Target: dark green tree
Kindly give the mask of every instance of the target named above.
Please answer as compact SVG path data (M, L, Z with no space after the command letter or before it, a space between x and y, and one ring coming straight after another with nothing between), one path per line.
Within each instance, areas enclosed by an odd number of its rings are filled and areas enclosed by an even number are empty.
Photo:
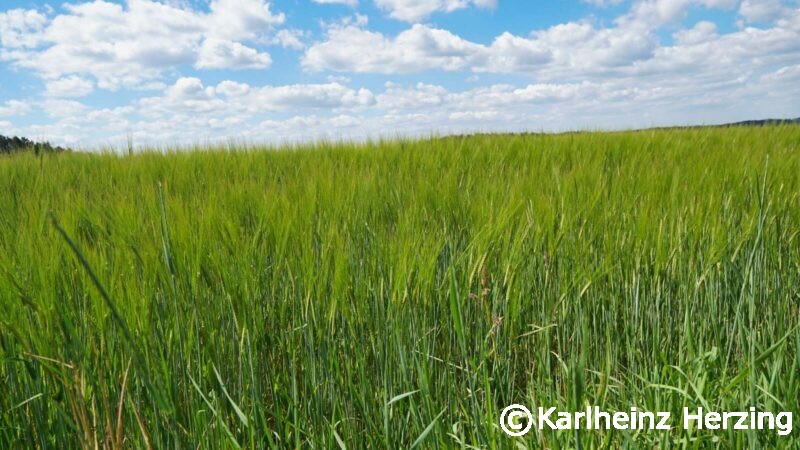
M48 153L65 151L65 149L59 146L54 147L48 142L35 142L23 137L8 137L0 135L0 154L8 154L29 151L35 152L37 154L43 152Z

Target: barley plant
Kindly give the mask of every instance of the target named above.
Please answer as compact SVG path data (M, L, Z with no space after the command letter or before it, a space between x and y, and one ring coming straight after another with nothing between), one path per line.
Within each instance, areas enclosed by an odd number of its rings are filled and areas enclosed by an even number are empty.
M487 135L264 148L241 145L128 154L25 154L0 157L0 448L70 448L290 448L747 449L800 448L800 431L782 437L773 430L685 430L680 421L683 406L718 411L800 411L800 126L774 126L573 133L554 135ZM524 437L510 438L499 427L500 410L512 403L577 411L594 404L606 411L671 411L675 419L671 430L533 430Z

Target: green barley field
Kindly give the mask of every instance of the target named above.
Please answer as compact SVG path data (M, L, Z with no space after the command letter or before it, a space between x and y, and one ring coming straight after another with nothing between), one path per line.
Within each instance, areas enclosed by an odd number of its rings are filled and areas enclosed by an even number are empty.
M713 411L800 411L800 126L774 126L573 133L554 135L486 135L262 149L233 144L224 147L127 155L75 153L0 157L0 449L83 448L114 449L285 448L748 449L800 449L800 431L683 429L683 407ZM532 430L525 437L509 438L499 426L500 411L511 403L576 412L594 404L606 411L672 411L671 430Z

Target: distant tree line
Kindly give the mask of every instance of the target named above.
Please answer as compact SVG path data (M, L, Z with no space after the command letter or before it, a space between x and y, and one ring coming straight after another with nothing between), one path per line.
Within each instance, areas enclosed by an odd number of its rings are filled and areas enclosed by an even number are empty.
M59 146L54 147L49 142L35 142L23 137L8 137L0 135L0 154L9 154L29 151L38 154L42 152L48 153L65 151L66 149Z

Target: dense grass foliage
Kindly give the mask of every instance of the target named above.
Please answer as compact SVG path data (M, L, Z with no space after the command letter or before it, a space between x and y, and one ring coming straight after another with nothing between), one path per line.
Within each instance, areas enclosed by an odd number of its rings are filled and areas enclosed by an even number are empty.
M700 129L552 135L478 136L264 151L237 149L129 156L78 154L0 157L0 448L408 448L797 448L800 432L682 430L682 406L721 411L763 410L800 412L800 125L756 128ZM507 438L498 425L500 409L513 402L576 411L595 404L606 410L672 411L676 428L670 431L533 431L524 438Z

